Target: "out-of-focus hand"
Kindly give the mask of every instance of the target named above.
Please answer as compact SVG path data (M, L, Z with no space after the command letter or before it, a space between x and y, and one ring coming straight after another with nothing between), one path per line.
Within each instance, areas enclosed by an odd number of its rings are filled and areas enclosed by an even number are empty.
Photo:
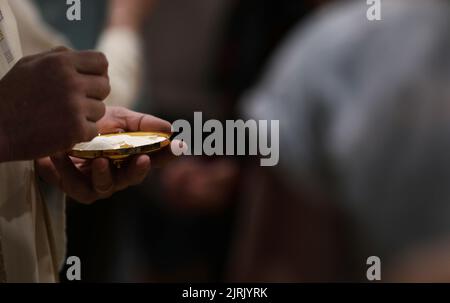
M105 114L105 106L102 101L107 97L110 91L110 87L108 75L108 61L103 54L91 51L76 52L60 47L49 52L21 59L0 82L0 162L35 159L69 149L78 142L92 140L98 133L96 123Z
M135 31L139 30L142 25L146 19L153 10L156 0L110 0L109 19L109 26L114 27L126 27L131 29Z
M187 157L170 163L163 172L161 179L164 191L168 200L175 208L185 210L187 209L197 211L218 211L226 207L236 186L239 174L239 165L232 159L221 159L207 160L200 158Z
M50 158L46 158L36 161L36 166L39 176L48 183L57 186L70 197L82 203L91 203L97 200L106 198L119 191L131 186L140 184L147 175L150 169L150 157L146 155L137 156L131 159L124 166L119 169L115 168L108 159L97 159L90 161L72 158L64 154L59 154ZM100 132L104 134L128 131L150 131L171 132L171 125L167 122L156 117L135 112L123 108L115 107L111 107L106 110L105 116L97 123Z

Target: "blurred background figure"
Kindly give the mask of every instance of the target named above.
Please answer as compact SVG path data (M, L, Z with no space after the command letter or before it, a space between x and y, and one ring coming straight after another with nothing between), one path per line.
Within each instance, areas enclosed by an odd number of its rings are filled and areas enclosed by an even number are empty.
M186 113L177 118L192 120L194 110L199 110L208 113L206 118L225 120L242 118L237 105L243 94L260 80L260 76L268 59L292 28L310 15L326 1L228 1L229 9L220 34L216 36L214 59L199 61L203 58L210 58L197 51L200 60L188 60L195 63L196 69L209 63L202 77L202 95L208 95L205 101L198 97L181 105L173 106L161 113L163 115L175 107L186 108ZM248 193L261 188L269 189L264 182L267 170L258 168L255 171L245 158L205 158L197 157L193 159L182 159L169 165L162 173L161 180L167 203L177 209L188 210L209 215L213 213L218 219L228 214L227 225L222 225L231 237L224 238L223 232L204 237L220 238L222 249L226 251L225 257L219 261L223 264L229 265L229 247L235 242L234 237L240 233L235 224L236 212L241 213L241 204L247 205L246 200L253 199ZM328 274L327 260L334 265L333 260L337 253L333 244L338 242L335 230L336 225L334 211L329 205L309 205L299 202L291 205L285 210L289 213L303 214L291 239L280 239L279 234L265 231L253 236L267 239L267 244L278 239L291 246L277 246L281 249L290 249L290 253L294 255L298 253L296 260L301 259L295 267L292 263L291 270L296 272L295 278L299 279L306 276L306 264L318 277L322 273L327 280L335 271L333 266ZM186 99L186 95L178 97L174 100L161 92L151 100L167 98L162 106ZM268 193L276 196L281 200L289 198L282 195L282 186ZM166 68L174 59L161 56L161 60L167 60L160 68ZM227 270L226 265L219 278L225 279ZM170 78L162 78L166 81L175 81ZM314 239L315 244L305 245ZM259 255L264 255L265 250L260 250ZM153 55L150 60L160 58ZM165 87L175 87L174 83ZM242 216L248 221L247 214ZM266 225L270 229L270 221ZM231 279L239 279L236 275ZM281 244L277 242L274 246Z
M273 51L291 28L318 7L318 1L222 1L193 1L186 3L179 1L168 1L159 6L149 28L149 38L154 39L149 45L150 74L152 83L147 111L156 112L170 120L181 119L192 121L194 111L202 111L206 119L210 118L222 120L240 118L236 106L242 93L259 80L260 72ZM167 238L174 241L168 249L154 241L148 250L158 250L172 261L157 267L171 280L183 271L182 276L174 281L221 281L225 279L235 225L236 207L249 189L240 187L241 177L245 171L246 159L216 157L212 158L197 157L181 159L172 163L161 172L161 183L149 188L149 195L159 192L169 221L174 227ZM144 237L139 243L150 243ZM168 255L168 251L173 251L174 255ZM180 11L186 12L181 18ZM311 221L315 218L311 213ZM256 181L253 186L259 186ZM181 44L183 51L179 51Z
M272 61L263 80L243 101L242 107L248 118L280 120L281 164L274 172L276 179L289 189L292 201L264 195L268 191L263 187L241 218L240 240L235 257L230 263L233 277L246 281L293 281L300 272L294 262L298 257L291 248L302 233L302 212L293 212L295 202L307 197L309 202L317 200L335 204L346 217L346 225L343 255L334 260L339 279L347 281L366 281L367 258L374 255L382 259L382 281L448 282L450 276L448 250L449 245L450 175L448 155L450 150L449 123L450 40L448 35L450 6L448 1L398 1L383 2L381 22L370 22L364 17L368 7L362 1L351 1L325 8L306 28L300 26L294 30ZM316 276L313 266L304 280L322 280L325 276ZM314 236L298 253L316 243ZM266 185L272 187L279 184L271 182ZM330 266L330 259L323 259Z

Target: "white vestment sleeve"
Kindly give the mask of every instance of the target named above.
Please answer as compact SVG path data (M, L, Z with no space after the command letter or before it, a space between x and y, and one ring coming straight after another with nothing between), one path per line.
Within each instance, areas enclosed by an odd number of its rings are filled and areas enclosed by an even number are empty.
M143 57L141 41L137 33L131 30L116 27L107 30L101 35L97 49L103 52L107 56L109 63L109 73L111 85L111 93L107 100L107 104L132 108L137 99L142 81L142 75Z

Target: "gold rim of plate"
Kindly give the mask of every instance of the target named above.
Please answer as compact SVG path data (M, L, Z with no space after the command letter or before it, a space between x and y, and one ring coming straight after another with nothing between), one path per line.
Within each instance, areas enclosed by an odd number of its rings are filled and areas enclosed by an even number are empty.
M171 133L155 132L123 132L125 133L120 133L101 135L103 137L108 137L120 135L139 136L158 136L166 138L164 141L147 145L136 147L130 147L111 150L78 150L74 149L69 152L69 155L77 158L86 159L107 158L113 160L122 160L134 155L146 154L158 151L170 145L170 138L172 135Z

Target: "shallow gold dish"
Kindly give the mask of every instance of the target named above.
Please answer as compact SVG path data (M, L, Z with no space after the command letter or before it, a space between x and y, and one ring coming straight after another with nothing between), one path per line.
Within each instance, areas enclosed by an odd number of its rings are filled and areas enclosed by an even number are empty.
M125 135L133 137L154 137L157 142L149 144L137 146L124 145L113 149L92 149L92 150L80 148L81 145L87 143L82 143L75 146L69 153L69 155L77 158L86 159L106 158L114 161L115 164L120 167L120 163L130 157L135 155L146 154L158 151L170 145L170 138L172 134L159 132L131 132L127 133L122 133L102 135L98 137L106 137L123 136Z

